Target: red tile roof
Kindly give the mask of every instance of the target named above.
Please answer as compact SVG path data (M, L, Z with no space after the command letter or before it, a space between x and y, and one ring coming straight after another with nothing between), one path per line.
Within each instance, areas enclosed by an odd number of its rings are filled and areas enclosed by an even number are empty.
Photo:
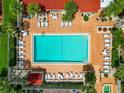
M31 85L40 85L38 86L42 85L43 81L43 75L39 73L32 73L31 74L30 73L28 77L27 81L28 79L28 84Z
M62 10L64 8L64 4L70 0L22 0L24 3L25 4L27 5L28 3L33 2L39 3L40 5L44 6L46 10ZM78 5L79 6L79 10L82 12L95 12L100 9L100 0L74 0Z

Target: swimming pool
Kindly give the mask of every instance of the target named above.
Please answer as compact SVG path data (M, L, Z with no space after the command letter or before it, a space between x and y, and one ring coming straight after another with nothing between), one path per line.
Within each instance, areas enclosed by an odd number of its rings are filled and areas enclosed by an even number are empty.
M88 61L88 35L34 35L33 38L33 59L35 63L64 63L87 63Z
M103 93L111 93L111 85L109 84L104 84L103 89Z

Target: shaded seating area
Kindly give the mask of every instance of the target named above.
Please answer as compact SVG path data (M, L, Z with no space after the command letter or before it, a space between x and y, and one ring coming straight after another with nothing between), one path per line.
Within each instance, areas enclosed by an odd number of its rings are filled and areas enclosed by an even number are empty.
M68 81L66 82L70 81L77 82L81 82L85 79L84 78L85 73L81 72L77 72L69 71L71 72L67 72L63 73L64 72L53 73L49 72L45 74L45 80L49 82L55 81L56 82L60 82L63 81L61 82L65 81L64 82Z

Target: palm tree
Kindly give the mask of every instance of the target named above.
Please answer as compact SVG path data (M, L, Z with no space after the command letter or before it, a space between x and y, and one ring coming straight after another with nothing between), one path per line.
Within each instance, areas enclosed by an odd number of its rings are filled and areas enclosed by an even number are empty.
M10 9L14 16L15 15L17 18L17 22L21 22L21 17L23 10L24 6L21 4L22 3L17 0L13 0L11 4L10 5Z
M20 90L14 89L16 88L11 86L9 80L8 82L7 77L1 77L0 80L0 93L23 93L22 90L18 89Z
M85 84L88 85L95 86L96 81L96 77L95 72L86 72L85 77Z
M29 5L28 3L27 10L28 14L32 16L36 16L34 15L37 14L41 11L41 8L39 4L35 3L30 3Z
M85 92L86 93L97 93L96 89L94 87L88 86L87 85Z
M74 14L78 11L77 7L78 8L76 3L72 0L70 0L70 1L66 3L64 7L65 13L64 15L63 13L62 19L65 21L72 21L74 18Z
M17 14L24 12L23 11L23 5L21 4L22 3L16 0L13 0L11 4L10 5L10 9L12 13Z
M13 24L9 22L5 23L2 24L3 29L13 37L14 37L15 33L16 33L16 29L15 26L11 25Z

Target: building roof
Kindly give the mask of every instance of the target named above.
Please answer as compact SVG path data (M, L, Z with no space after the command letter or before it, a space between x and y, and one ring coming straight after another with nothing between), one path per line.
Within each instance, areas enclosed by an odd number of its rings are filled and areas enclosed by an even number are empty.
M31 85L42 85L43 81L43 75L40 73L30 73L27 80L28 80L28 84Z
M64 9L64 4L70 0L22 0L25 5L26 3L26 5L31 2L35 2L41 4L39 5L44 6L45 9L48 10L60 10ZM100 9L100 0L74 0L78 5L80 11L83 12L95 12Z

